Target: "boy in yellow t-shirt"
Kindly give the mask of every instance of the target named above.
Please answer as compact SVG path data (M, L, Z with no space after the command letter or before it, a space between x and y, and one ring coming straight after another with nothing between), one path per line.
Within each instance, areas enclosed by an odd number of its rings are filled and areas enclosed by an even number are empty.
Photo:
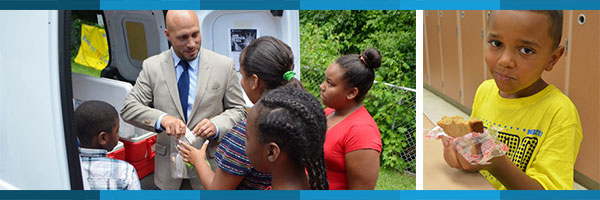
M564 52L564 47L559 45L562 31L562 11L506 11L492 11L489 19L485 60L493 80L487 80L480 85L475 96L471 118L483 120L485 128L498 127L503 129L497 137L510 148L506 155L492 159L489 165L471 165L461 156L457 154L451 143L444 147L444 157L450 167L471 171L479 171L496 189L573 189L573 181L574 165L582 138L582 131L578 113L572 102L555 87L545 82L541 77L543 70L550 71Z

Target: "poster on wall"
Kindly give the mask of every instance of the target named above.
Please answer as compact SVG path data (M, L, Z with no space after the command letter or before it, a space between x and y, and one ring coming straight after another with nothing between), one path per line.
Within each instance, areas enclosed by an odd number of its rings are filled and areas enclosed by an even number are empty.
M233 59L235 66L236 71L239 71L239 57L242 50L258 37L259 37L259 33L258 29L254 28L237 29L231 28L230 31L230 36L229 38L231 47L230 50L229 56Z

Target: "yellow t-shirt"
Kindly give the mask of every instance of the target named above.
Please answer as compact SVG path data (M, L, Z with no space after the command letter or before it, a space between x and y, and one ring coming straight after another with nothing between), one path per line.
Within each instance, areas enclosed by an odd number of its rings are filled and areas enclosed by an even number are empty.
M573 183L574 166L582 137L582 131L579 116L577 110L569 98L563 95L561 91L552 85L549 85L541 91L529 97L510 99L504 98L499 95L499 90L493 79L482 82L476 93L471 118L481 120L486 128L497 126L503 129L498 136L509 148L507 154L514 164L521 169L530 177L536 180L547 190L573 190ZM501 183L486 170L481 170L480 173L497 189L506 189Z

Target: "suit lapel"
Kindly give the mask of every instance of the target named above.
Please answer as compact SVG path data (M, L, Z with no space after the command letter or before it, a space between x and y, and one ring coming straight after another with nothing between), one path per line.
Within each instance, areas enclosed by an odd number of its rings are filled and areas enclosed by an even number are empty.
M177 109L182 120L184 119L182 107L179 97L179 95L176 81L175 64L174 66L171 50L169 49L170 50L164 52L164 59L162 64L161 65L162 71L165 77L166 83L171 97L173 101L174 105L176 105Z
M197 84L196 93L191 113L190 112L190 117L188 121L190 121L194 120L195 114L202 100L206 90L208 86L209 81L212 67L212 63L209 60L207 53L208 53L205 49L201 48L200 54L200 58L198 62L198 76Z

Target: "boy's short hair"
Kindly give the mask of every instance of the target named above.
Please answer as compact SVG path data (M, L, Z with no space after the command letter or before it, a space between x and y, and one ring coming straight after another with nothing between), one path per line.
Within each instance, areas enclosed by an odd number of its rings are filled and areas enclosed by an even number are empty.
M558 48L559 43L560 44L562 36L563 22L563 11L561 10L529 10L529 11L546 15L548 17L549 27L548 33L552 40L552 48L554 49Z
M111 105L105 102L101 101L87 101L79 105L75 111L75 114L74 114L77 132L81 144L88 145L92 145L93 138L101 132L111 133L113 128L116 126L116 121L118 118L118 114L115 108Z
M562 36L563 22L563 11L561 10L531 10L531 12L539 13L543 14L547 16L549 21L549 28L548 32L553 42L552 46L554 50L555 49L557 48L561 41Z

